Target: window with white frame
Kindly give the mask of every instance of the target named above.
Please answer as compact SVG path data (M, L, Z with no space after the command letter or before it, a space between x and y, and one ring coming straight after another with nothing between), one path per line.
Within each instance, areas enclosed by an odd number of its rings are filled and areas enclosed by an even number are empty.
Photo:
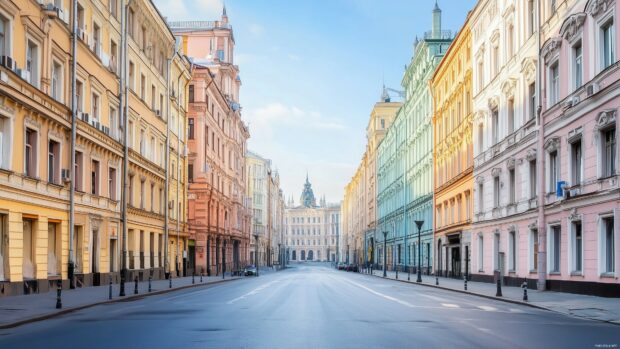
M75 155L74 172L74 186L76 191L82 192L83 190L83 182L82 177L84 168L83 157L83 153L79 151L76 151Z
M51 96L56 100L62 102L63 94L63 72L62 65L54 60L52 66Z
M26 74L24 77L26 81L39 88L39 75L40 69L39 52L39 48L38 44L31 40L28 40L27 44L26 53Z
M117 179L116 168L110 167L109 166L108 177L108 190L109 198L112 200L117 200Z
M506 46L506 50L508 59L512 58L514 54L514 41L515 43L514 36L514 24L510 23L508 26L507 31Z
M583 56L582 43L583 42L579 41L573 45L572 50L572 62L573 84L573 88L577 89L581 87L583 83Z
M97 160L92 160L91 165L91 194L94 195L99 195L100 193L100 162Z
M558 161L558 154L557 150L553 150L555 151L550 152L548 156L549 158L549 181L548 185L549 191L550 193L554 193L556 192L556 188L558 177L559 166Z
M613 18L609 18L600 28L600 32L601 62L601 70L605 69L610 66L615 62L615 35L614 22Z
M583 268L583 242L582 225L581 221L575 221L571 223L571 273L581 273Z
M37 165L37 150L38 132L35 130L30 128L26 128L25 139L25 175L32 178L36 177L37 173L36 169Z
M529 247L530 245L529 252L529 261L530 267L529 265L530 272L537 272L538 262L539 247L538 236L538 229L530 229Z
M602 163L603 177L609 177L615 175L617 171L616 167L617 157L617 150L616 129L615 125L612 127L608 128L601 131L602 143L601 149L602 157Z
M517 255L516 257L517 251L517 244L516 231L510 231L509 234L509 264L508 269L513 272L516 270L517 260Z
M76 100L78 112L82 112L83 110L83 96L84 92L83 83L77 79L76 84L76 90L75 92L76 96Z
M146 141L145 130L143 129L140 130L140 134L139 145L140 153L142 156L146 156Z
M535 1L533 0L528 0L527 5L527 17L528 33L528 37L534 34L535 28L535 17L536 19L535 12L536 10L535 5Z
M11 123L9 118L2 115L0 115L0 168L6 170L10 169L10 157L12 137L12 133L10 127Z
M536 198L537 194L537 166L536 159L532 159L534 160L529 161L529 184L530 196L529 194L530 199Z
M48 143L48 183L60 184L60 146L59 142L50 139Z
M514 204L516 201L516 185L515 170L514 168L509 170L509 203Z
M499 271L500 269L500 236L499 231L496 231L493 235L493 267L495 271Z
M536 88L536 84L537 83L533 82L532 83L528 85L528 103L529 107L528 114L528 120L534 119L536 117L537 109L537 101Z
M130 61L129 63L128 74L128 80L129 88L135 92L136 91L135 86L135 65L134 63Z
M494 77L499 73L500 66L499 45L499 41L493 45L491 53L492 55L491 59L492 61L492 68L493 70L491 75Z
M499 142L499 109L498 107L494 107L491 111L491 123L492 141L493 146Z
M582 142L581 138L576 140L575 140L570 143L571 159L571 178L572 182L571 185L578 185L582 182L583 165L583 161Z
M615 265L615 255L616 251L614 225L614 217L611 215L600 218L600 248L599 252L600 260L600 271L605 274L615 273L616 270Z
M477 65L478 65L477 77L478 83L478 92L482 91L484 87L484 65L482 60L479 60Z
M494 185L494 190L493 194L494 198L493 205L494 203L494 209L499 208L500 206L500 178L499 176L495 176L493 179Z
M99 120L100 116L100 98L98 94L94 93L93 92L91 101L92 117L94 120Z
M549 106L553 106L558 102L559 98L559 93L560 89L559 82L560 84L559 77L559 64L560 63L556 62L551 64L548 70L548 78L549 84L548 82L549 94Z
M549 271L552 273L560 273L561 257L561 225L555 225L551 227L549 234L548 245Z
M8 18L0 13L0 56L10 56L10 36L11 24Z
M515 128L515 108L514 97L512 97L508 99L507 104L507 126L508 134L512 134L514 132Z

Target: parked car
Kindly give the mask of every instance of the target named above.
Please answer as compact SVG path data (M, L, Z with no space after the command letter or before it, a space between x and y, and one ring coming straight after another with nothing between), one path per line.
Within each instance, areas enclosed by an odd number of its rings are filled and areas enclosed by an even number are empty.
M346 266L346 271L350 272L348 271L357 272L358 270L358 266L355 264L350 264Z
M252 265L249 265L244 268L244 275L247 276L254 276L257 274L257 270L256 266Z
M340 270L346 270L346 264L344 262L340 262L339 264L338 262L337 269Z

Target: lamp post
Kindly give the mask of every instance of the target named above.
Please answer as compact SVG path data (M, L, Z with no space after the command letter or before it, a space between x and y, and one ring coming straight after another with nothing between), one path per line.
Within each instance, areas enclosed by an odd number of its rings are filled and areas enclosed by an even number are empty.
M417 224L418 232L418 263L417 274L417 278L416 282L420 283L422 282L421 271L421 228L425 221L417 220L415 222L416 226Z
M386 241L388 232L387 231L383 231L384 239L383 259L383 277L387 277L386 269L387 257L387 249L386 251L387 246Z
M259 236L258 234L254 234L255 242L255 257L256 271L256 275L258 278L259 274L258 255L258 248Z

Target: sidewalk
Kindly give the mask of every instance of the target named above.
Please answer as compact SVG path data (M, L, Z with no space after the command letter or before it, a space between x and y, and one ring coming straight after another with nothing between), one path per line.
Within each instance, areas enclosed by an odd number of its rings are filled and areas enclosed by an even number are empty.
M194 287L239 279L241 278L228 276L224 279L220 276L203 277L202 285L200 281L200 276L195 276L195 284L192 284L192 277L172 278L172 288L169 287L169 280L154 280L151 284L151 293L148 292L148 281L138 283L138 295L134 294L135 282L125 282L125 297L119 297L119 284L112 284L112 300L109 299L109 285L101 286L78 288L71 290L62 290L62 309L56 309L56 289L46 293L4 297L0 298L0 329L14 327L26 323L41 320L95 305L140 298L149 295L159 294L190 287Z
M464 290L464 280L439 277L439 286L435 285L435 277L422 275L422 285L471 294L493 299L532 306L573 316L612 323L620 325L620 298L609 298L567 293L548 291L527 290L528 302L523 302L523 289L519 287L501 286L502 297L496 297L496 284L488 283L467 281L467 291ZM416 284L417 274L410 274L410 281L407 281L408 273L399 272L399 281L408 282ZM387 278L395 280L395 271L387 271ZM383 270L373 270L374 276L382 277Z

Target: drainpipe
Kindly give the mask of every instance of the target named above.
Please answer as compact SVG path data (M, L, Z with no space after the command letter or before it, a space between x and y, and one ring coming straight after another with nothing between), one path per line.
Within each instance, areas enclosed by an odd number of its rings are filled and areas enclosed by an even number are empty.
M75 151L76 147L77 109L76 87L77 69L77 39L78 21L77 14L78 0L72 0L72 34L71 43L72 47L71 86L71 106L72 110L71 123L71 153L70 174L70 191L69 228L69 246L68 269L68 277L69 285L71 289L75 288L74 279L75 259L73 247L74 236L75 208L75 166L76 156Z
M132 0L130 0L121 7L121 51L120 58L119 105L119 112L123 117L123 154L122 181L123 189L121 195L122 243L122 252L119 296L125 296L125 282L127 274L127 197L129 193L128 168L129 164L128 155L129 144L128 137L129 132L128 127L128 118L127 77L127 9Z
M546 280L547 276L546 263L546 228L544 208L545 202L544 153L544 121L542 118L542 98L541 91L542 75L541 73L542 69L541 54L540 56L541 42L540 1L536 1L537 20L537 56L538 54L536 92L538 100L537 115L538 130L537 151L537 169L538 191L538 215L537 219L538 223L538 255L537 268L538 272L537 289L543 292L546 288Z
M169 125L170 117L170 100L171 96L170 91L171 91L170 84L170 75L171 63L174 53L173 53L172 57L167 60L166 85L167 96L166 111L166 136L165 143L166 141L165 162L165 178L164 199L165 203L164 210L164 268L165 279L171 278L168 256L169 226L169 189L169 177L170 173L169 166L169 161L170 143L169 145L170 129ZM172 51L176 53L176 46Z

